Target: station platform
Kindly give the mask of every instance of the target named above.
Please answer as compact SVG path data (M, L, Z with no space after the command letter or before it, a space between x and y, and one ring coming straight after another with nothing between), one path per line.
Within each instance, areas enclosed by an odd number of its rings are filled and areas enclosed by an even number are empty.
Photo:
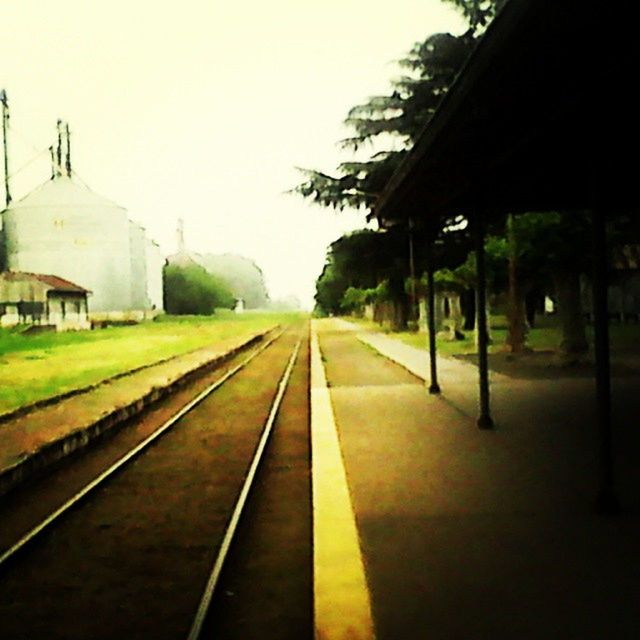
M427 353L337 319L315 320L316 370L312 375L312 442L326 442L332 430L339 448L330 461L314 458L315 638L441 639L552 638L638 638L640 631L640 441L636 424L640 411L640 377L613 378L617 490L623 513L616 516L599 516L594 508L598 485L598 439L594 415L594 381L584 377L531 380L491 374L493 431L477 428L477 371L473 365L450 358L439 359L441 396L428 395L423 379L428 369ZM335 471L323 481L315 471L332 463ZM330 411L322 404L328 396Z

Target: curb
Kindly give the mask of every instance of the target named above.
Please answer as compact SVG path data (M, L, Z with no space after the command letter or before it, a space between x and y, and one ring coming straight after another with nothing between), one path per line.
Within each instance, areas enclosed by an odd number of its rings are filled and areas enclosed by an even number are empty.
M95 422L75 429L63 437L44 445L36 451L26 456L7 468L0 470L0 497L5 495L14 488L41 473L47 468L73 453L90 445L95 439L108 432L115 430L153 404L169 395L202 375L215 369L244 350L261 341L277 327L273 327L249 338L244 342L227 352L201 364L161 387L154 387L141 397L122 407L117 408ZM128 373L136 373L139 369Z
M146 369L169 362L176 359L193 353L204 347L200 347L189 351L171 356L149 363L141 365L129 370L118 373L103 379L95 383L35 401L0 414L0 425L5 422L21 417L38 409L55 404L66 399L89 392L105 384L133 374Z

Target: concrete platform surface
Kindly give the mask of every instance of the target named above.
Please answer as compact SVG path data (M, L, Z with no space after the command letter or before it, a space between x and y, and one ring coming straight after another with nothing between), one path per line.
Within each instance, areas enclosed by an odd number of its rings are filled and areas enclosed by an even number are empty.
M472 365L442 358L440 373L443 396L430 396L418 374L427 361L424 353L384 336L368 332L336 319L316 323L365 569L377 639L590 638L640 638L640 442L637 426L640 409L640 377L613 381L617 490L624 512L617 516L599 516L593 507L598 486L598 438L594 416L594 383L587 379L526 380L491 375L492 405L496 428L487 432L476 427L477 375Z

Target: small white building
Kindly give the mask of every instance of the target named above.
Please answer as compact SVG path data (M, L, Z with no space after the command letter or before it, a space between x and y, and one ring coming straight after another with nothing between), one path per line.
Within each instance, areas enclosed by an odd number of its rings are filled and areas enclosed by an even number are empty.
M4 327L25 324L45 326L53 326L59 331L90 329L91 325L89 320L87 297L90 291L74 283L54 275L7 271L0 273L0 326Z

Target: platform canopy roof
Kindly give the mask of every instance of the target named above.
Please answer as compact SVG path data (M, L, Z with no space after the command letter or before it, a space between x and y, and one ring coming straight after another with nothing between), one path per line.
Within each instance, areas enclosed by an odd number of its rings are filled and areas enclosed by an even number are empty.
M411 218L436 225L442 217L460 213L470 215L481 206L489 215L510 212L581 209L602 205L611 208L636 208L640 199L637 194L640 115L638 76L638 8L632 3L596 2L592 0L508 0L478 45L431 120L375 204L373 212L384 227Z

